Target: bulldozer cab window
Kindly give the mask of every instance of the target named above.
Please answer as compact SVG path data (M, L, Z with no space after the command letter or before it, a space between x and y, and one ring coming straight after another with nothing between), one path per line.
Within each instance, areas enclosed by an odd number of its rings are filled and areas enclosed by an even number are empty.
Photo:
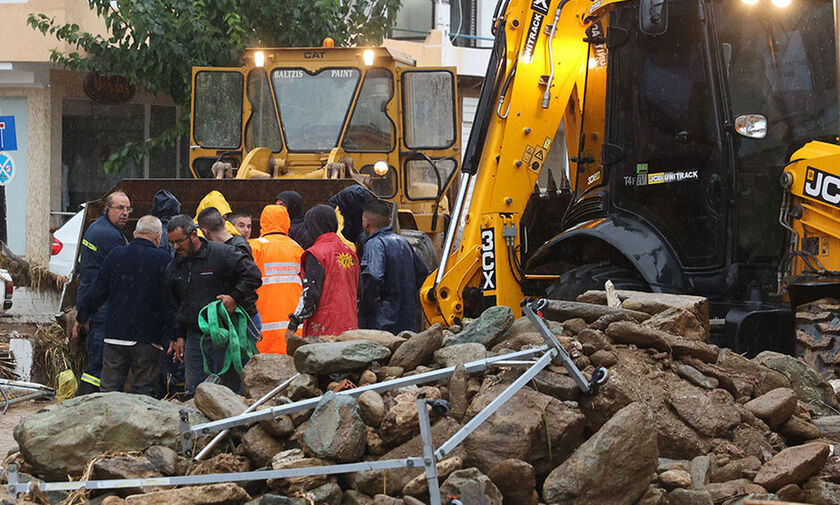
M832 139L837 132L837 103L834 36L832 3L825 1L796 1L784 9L745 5L741 2L714 2L715 21L718 28L718 47L723 64L731 119L743 114L764 114L768 120L767 136L762 139L750 139L733 134L736 157L736 193L739 261L755 262L764 259L775 262L784 248L784 231L776 222L782 194L778 181L784 164L795 149L812 139Z
M610 52L613 71L608 92L609 109L608 141L622 146L624 154L613 166L614 201L618 207L642 217L667 236L685 266L708 267L722 263L724 248L723 221L708 188L719 169L721 157L704 47L704 24L698 18L697 0L675 0L669 3L669 31L656 37L640 33L637 6L619 8L610 24L626 29L630 38Z
M263 68L258 68L250 71L247 77L247 89L246 96L251 106L251 114L245 125L245 144L248 151L261 147L269 148L273 152L280 152L282 148L279 126L267 76Z
M411 149L443 149L452 146L456 139L455 83L453 74L448 71L438 70L432 71L413 70L402 73L402 88L404 107L405 146Z
M393 97L394 91L393 75L387 70L380 68L374 68L367 71L342 146L348 152L391 152L394 147L394 125L387 113L387 106Z
M194 90L193 121L193 137L196 143L204 148L233 149L240 149L242 138L242 112L243 76L240 72L222 71L202 71L195 74Z
M326 152L337 146L339 138L360 78L360 71L355 68L327 68L313 74L302 68L274 68L271 74L284 137L289 151L306 152Z
M442 188L446 186L457 165L454 159L447 158L443 159L433 160L434 167L427 160L421 159L408 160L406 163L406 179L407 177L406 189L408 198L412 200L434 200L438 192L438 177Z

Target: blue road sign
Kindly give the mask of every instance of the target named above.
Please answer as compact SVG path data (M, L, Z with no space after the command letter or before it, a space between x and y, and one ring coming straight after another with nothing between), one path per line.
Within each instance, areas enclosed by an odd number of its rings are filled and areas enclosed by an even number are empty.
M15 124L15 116L0 116L0 151L13 151L17 150L17 144Z
M9 184L12 180L14 178L15 172L14 162L10 154L0 152L0 186L5 186Z

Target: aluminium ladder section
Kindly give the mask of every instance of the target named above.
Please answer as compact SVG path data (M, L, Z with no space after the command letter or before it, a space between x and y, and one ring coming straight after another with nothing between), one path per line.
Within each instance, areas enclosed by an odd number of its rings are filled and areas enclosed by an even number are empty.
M430 492L430 505L441 505L438 479L436 464L447 456L469 435L557 357L575 378L583 377L565 351L544 323L539 311L544 300L537 300L526 305L540 316L532 319L548 345L463 364L468 373L484 370L494 364L504 365L529 364L529 368L435 451L433 443L430 420L425 406L426 400L419 396L417 400L418 415L424 456L418 457L313 467L173 477L43 483L36 485L41 491L89 489L100 489L205 484L346 473L394 468L424 467ZM282 415L314 408L323 397L318 397L190 427L186 409L180 412L180 427L185 453L192 449L193 435L205 435L267 419L273 419ZM408 385L432 382L450 377L455 367L441 369L340 392L355 397L368 390L384 392ZM9 493L14 496L20 493L28 493L32 487L32 482L20 483L17 464L9 465L8 482ZM577 383L582 391L592 394L608 377L597 368L589 385L584 381ZM541 354L534 362L515 361L519 358L535 356Z
M82 489L94 490L160 486L190 485L274 479L303 476L336 474L396 468L424 468L430 490L439 489L436 465L482 423L557 357L556 349L547 349L543 346L544 353L518 378L469 422L436 450L433 444L430 421L423 397L417 399L418 413L424 456L398 459L276 470L261 470L246 472L209 474L204 475L82 481L37 483L34 487L32 482L21 482L16 463L9 464L8 487L10 495L15 496L21 493L28 493L35 487L44 492L60 490L67 491ZM430 494L430 505L441 505L439 492ZM498 357L509 358L515 354L522 358L522 352Z

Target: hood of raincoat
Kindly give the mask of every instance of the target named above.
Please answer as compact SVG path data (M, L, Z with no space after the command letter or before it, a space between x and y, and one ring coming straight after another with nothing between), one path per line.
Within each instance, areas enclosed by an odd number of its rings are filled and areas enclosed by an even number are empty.
M280 205L269 204L265 206L260 217L260 226L261 236L272 234L280 233L288 235L290 224L289 214L286 208Z
M225 217L233 211L221 192L213 190L204 197L200 202L195 213L196 219L201 212L207 208L214 207ZM234 225L228 221L225 221L225 227L227 231L233 235L241 235Z
M358 185L354 185L344 189L329 199L330 204L339 208L344 219L344 226L342 230L342 235L349 240L355 242L359 240L363 232L362 223L362 215L363 211L362 206L369 201L375 199L371 192L362 186Z
M303 200L300 194L295 191L284 191L277 195L276 200L282 200L286 205L289 216L292 221L301 220L304 218L304 207Z
M305 213L304 225L310 238L313 242L324 233L335 233L338 228L337 220L334 209L328 205L320 204L315 206Z
M154 196L153 201L152 215L160 219L164 226L168 223L171 218L180 213L181 205L178 199L170 192L162 189L157 191Z

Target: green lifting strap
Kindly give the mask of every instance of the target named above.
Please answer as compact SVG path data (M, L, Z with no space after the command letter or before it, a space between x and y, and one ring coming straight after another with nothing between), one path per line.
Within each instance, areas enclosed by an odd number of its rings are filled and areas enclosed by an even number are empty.
M204 372L209 375L215 374L210 370L204 348L204 338L209 335L215 347L220 348L225 348L225 356L222 368L214 375L221 376L232 366L240 376L243 368L242 363L258 352L253 340L248 336L247 325L250 318L244 310L238 306L232 315L226 310L221 300L216 300L203 307L199 313L198 322L202 334L200 343L203 362Z

